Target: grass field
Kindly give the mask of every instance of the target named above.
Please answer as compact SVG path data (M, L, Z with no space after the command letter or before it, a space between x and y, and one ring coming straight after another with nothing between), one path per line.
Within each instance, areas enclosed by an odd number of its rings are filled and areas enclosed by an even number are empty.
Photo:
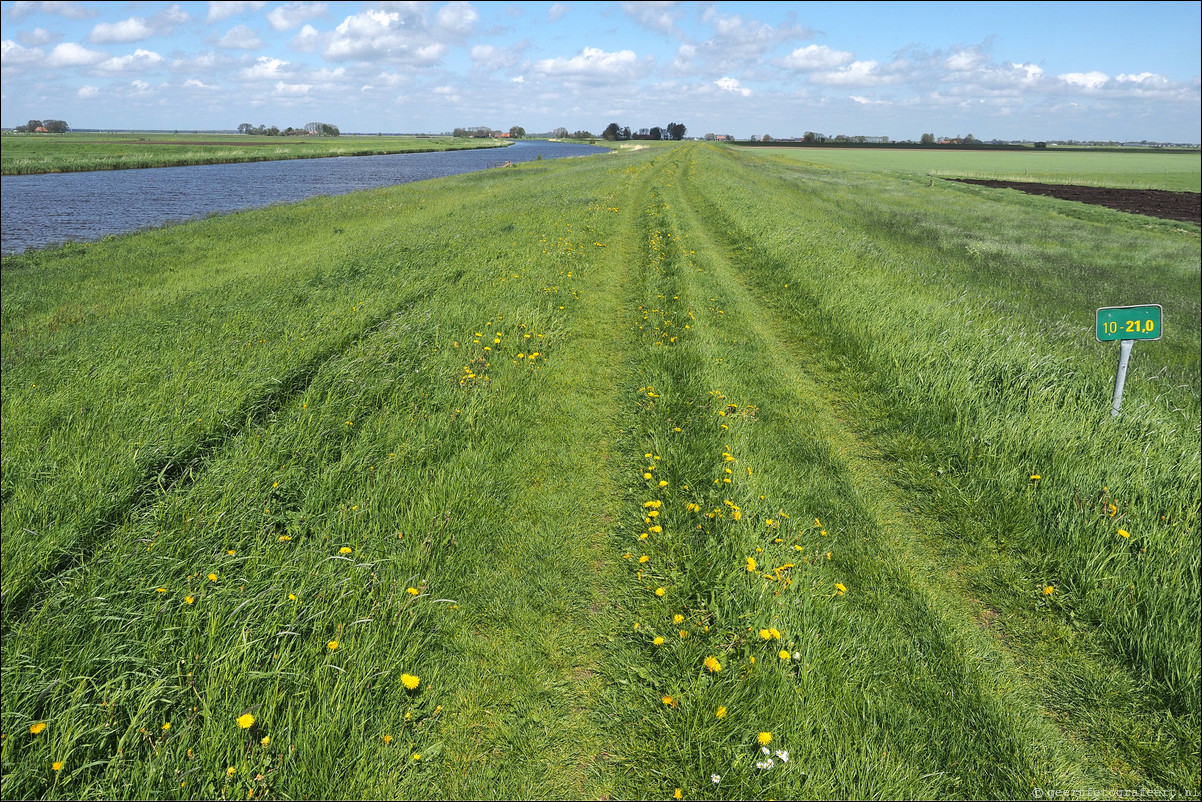
M1028 798L1057 789L1197 795L1200 787L1200 264L1199 227L889 172L835 170L767 152L686 144L496 170L219 217L161 230L4 258L2 270L2 794L4 798L621 798ZM1094 309L1137 302L1164 305L1164 339L1135 346L1121 416L1108 414L1117 347L1093 340Z
M804 164L844 170L859 170L903 175L908 174L950 178L992 179L1029 182L1196 192L1202 191L1202 153L1135 150L1128 152L1103 152L1059 151L1055 149L1022 151L846 149L826 148L761 148L756 151L771 152Z
M5 135L0 150L0 173L6 175L227 163L436 151L502 146L502 141L445 137L382 136L342 136L335 138L200 134L125 134L87 133L56 135Z

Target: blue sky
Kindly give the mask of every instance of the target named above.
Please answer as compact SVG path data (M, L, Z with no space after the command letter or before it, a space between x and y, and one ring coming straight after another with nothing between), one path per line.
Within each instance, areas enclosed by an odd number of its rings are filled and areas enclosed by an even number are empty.
M74 128L234 130L240 123L299 127L310 121L332 122L344 132L444 132L470 126L601 132L610 121L636 129L684 122L689 135L800 136L806 131L917 140L923 134L1010 139L1142 140L1202 143L1202 3L772 2L76 2L0 2L2 73L0 124L9 127L34 119L62 119Z

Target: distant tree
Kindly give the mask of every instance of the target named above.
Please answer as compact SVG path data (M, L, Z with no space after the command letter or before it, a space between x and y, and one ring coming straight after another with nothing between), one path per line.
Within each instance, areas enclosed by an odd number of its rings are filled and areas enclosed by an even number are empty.
M658 141L664 139L663 130L658 126L656 126L651 128L648 135L651 140Z
M611 122L604 130L602 137L608 141L615 141L619 139L621 130L617 122Z
M619 138L624 141L630 140L632 137L631 129L627 126L622 128Z
M803 135L803 141L807 143L813 143L818 141L818 134L812 131L806 131Z
M593 134L586 130L579 130L570 134L570 138L577 139L595 139Z
M567 138L568 132L566 128L561 126L562 127L556 127L551 133L553 137L558 139Z
M668 124L666 130L669 139L678 141L683 139L686 131L686 126L683 124L673 122Z
M925 145L931 145L935 144L935 138L933 134L929 133L922 133L920 140L920 144Z
M717 139L717 136L713 133L707 133L703 136L705 141L713 141Z
M512 126L509 130L509 134L511 138L522 138L526 136L526 132L524 128L520 126Z
M769 134L764 134L761 139L761 140L765 142L769 142L774 141L774 138Z
M48 119L43 122L43 126L51 133L68 133L70 129L69 125L65 121Z
M963 139L963 144L977 144L979 141L973 134L969 133Z
M238 125L237 130L241 134L250 134L254 130L254 126L249 123L244 122Z

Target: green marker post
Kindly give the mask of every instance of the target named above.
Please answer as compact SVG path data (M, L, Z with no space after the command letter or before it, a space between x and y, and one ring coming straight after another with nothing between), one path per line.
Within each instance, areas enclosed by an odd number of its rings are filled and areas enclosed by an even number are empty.
M1099 342L1120 340L1120 356L1115 382L1111 415L1118 416L1130 354L1135 340L1159 340L1162 333L1162 307L1158 304L1100 308L1096 310L1095 335Z

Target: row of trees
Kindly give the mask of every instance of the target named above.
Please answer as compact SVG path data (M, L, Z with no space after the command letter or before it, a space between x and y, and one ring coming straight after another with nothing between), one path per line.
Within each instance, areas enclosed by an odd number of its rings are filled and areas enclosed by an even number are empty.
M320 122L311 122L300 128L289 127L281 131L277 126L268 127L261 124L256 127L248 123L242 123L237 127L238 133L243 134L265 136L297 136L314 135L336 137L340 135L340 130L336 125Z
M624 141L633 139L654 140L682 140L686 131L686 125L679 123L670 123L664 128L657 126L650 128L643 128L634 134L629 127L623 127L612 121L603 132L602 137L608 141Z
M27 124L16 126L13 130L18 133L68 133L71 127L64 121L58 120L48 119L46 120L29 120Z

